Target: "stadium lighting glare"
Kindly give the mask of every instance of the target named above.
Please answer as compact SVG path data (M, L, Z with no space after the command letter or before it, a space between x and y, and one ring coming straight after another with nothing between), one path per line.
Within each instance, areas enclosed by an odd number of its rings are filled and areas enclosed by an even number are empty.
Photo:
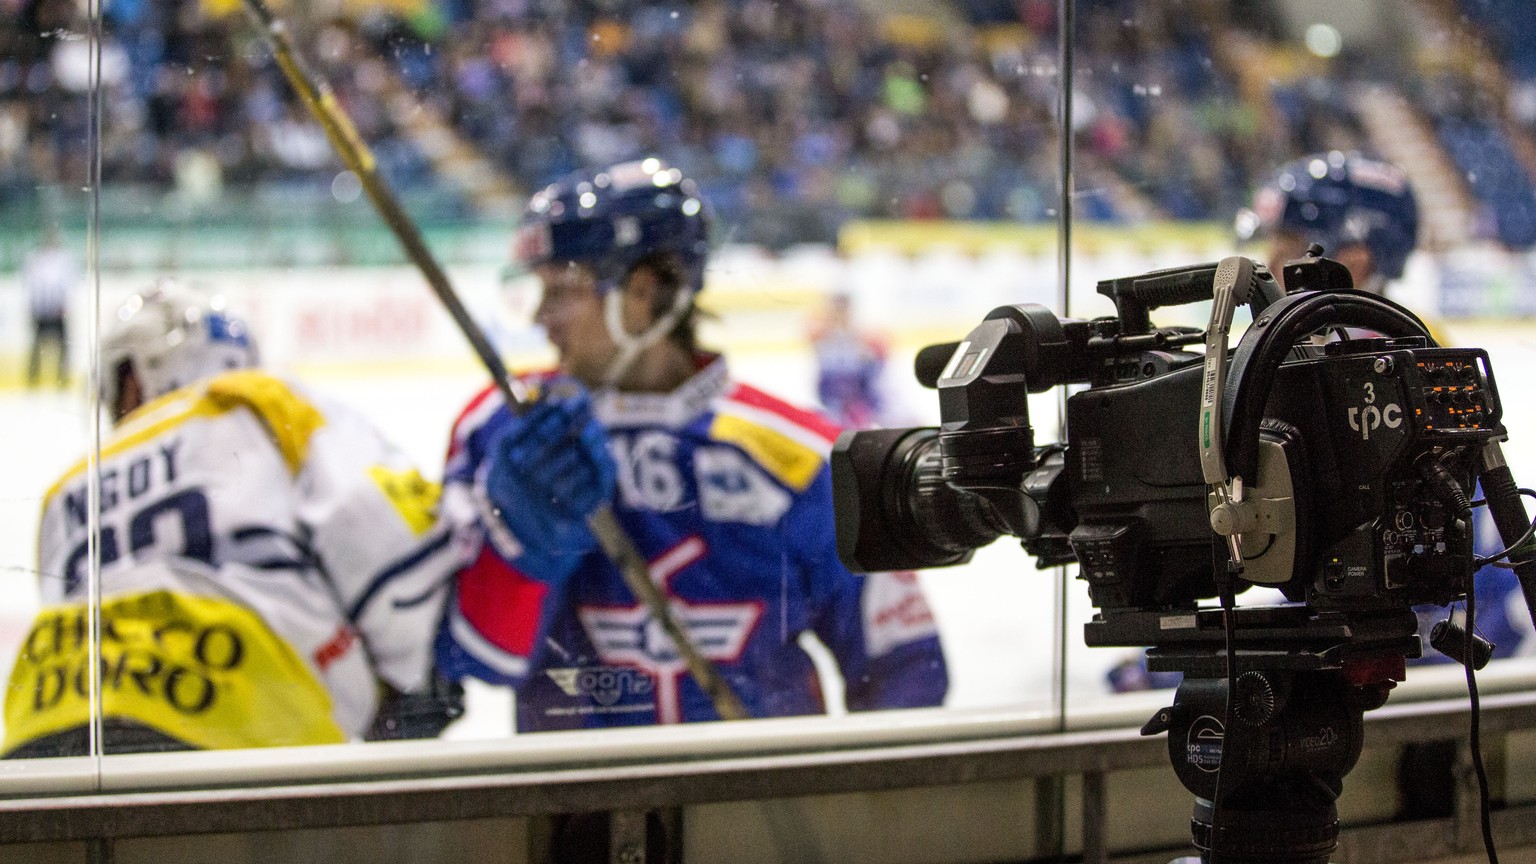
M1307 49L1316 56L1322 58L1332 58L1338 55L1342 48L1342 37L1339 31L1333 26L1322 23L1314 23L1307 28L1304 39Z

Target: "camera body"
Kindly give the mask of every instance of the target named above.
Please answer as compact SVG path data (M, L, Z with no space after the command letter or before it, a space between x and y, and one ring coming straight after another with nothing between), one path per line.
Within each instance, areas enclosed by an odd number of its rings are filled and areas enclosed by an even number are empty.
M968 561L972 550L1005 533L1019 538L1041 568L1077 561L1097 613L1084 632L1088 645L1152 646L1152 663L1199 674L1224 635L1198 605L1218 595L1219 578L1233 572L1224 540L1212 529L1213 489L1202 474L1200 404L1209 379L1199 329L1151 327L1150 309L1211 298L1217 265L1207 264L1100 282L1098 291L1115 301L1118 315L1089 321L1062 319L1034 304L998 308L955 346L936 346L919 356L919 378L939 390L940 427L844 433L832 456L839 553L852 569L866 571L944 566ZM1485 351L1435 347L1422 321L1392 302L1348 289L1348 272L1328 259L1314 257L1286 264L1287 295L1260 265L1248 303L1255 320L1233 353L1222 412L1226 462L1261 505L1262 519L1240 536L1242 566L1233 578L1236 592L1256 584L1278 588L1292 604L1240 611L1244 645L1315 669L1353 653L1419 656L1412 606L1462 597L1472 566L1472 531L1464 497L1473 488L1481 445L1501 433L1498 393ZM1066 442L1036 446L1026 396L1066 385L1081 385L1066 400Z
M925 349L918 357L918 379L939 390L940 426L845 433L833 448L832 465L839 554L851 569L868 571L946 566L967 561L974 549L1004 534L1016 536L1041 568L1076 562L1096 612L1083 631L1088 646L1145 646L1148 670L1183 673L1172 702L1143 726L1143 734L1166 733L1170 764L1196 798L1190 831L1203 860L1327 862L1337 843L1337 798L1363 747L1363 712L1380 707L1421 648L1414 606L1466 598L1474 567L1471 492L1479 481L1503 540L1513 550L1529 538L1528 521L1498 445L1505 437L1493 373L1485 351L1437 347L1420 319L1392 301L1352 290L1348 271L1315 248L1283 266L1287 293L1263 266L1242 258L1100 282L1097 290L1114 301L1117 315L1088 321L1060 319L1042 306L996 308L959 343ZM1037 446L1029 420L1028 395L1072 386L1065 403L1066 441ZM1212 300L1207 329L1152 327L1152 308ZM1465 662L1480 653L1472 629L1435 645ZM1285 603L1237 605L1236 594L1257 584L1279 589ZM1250 307L1253 322L1229 352L1231 313L1240 301ZM1532 561L1512 562L1528 601L1536 605Z

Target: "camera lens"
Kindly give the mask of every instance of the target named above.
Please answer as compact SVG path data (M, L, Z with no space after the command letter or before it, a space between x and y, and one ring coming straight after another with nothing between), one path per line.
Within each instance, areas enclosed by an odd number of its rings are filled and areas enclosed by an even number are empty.
M936 438L928 438L912 448L906 456L908 470L903 472L909 479L906 501L910 506L909 517L912 523L933 546L956 553L972 550L988 543L1004 532L1004 527L988 501L980 496L957 489L946 481L943 458Z

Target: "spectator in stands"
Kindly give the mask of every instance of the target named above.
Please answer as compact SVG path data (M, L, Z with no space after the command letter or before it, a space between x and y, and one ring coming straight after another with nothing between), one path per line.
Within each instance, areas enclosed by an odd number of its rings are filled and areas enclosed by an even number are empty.
M675 644L600 549L586 521L599 506L608 506L650 565L651 574L688 639L719 671L752 718L824 712L823 690L801 638L818 637L838 661L850 710L937 705L945 696L948 678L934 620L911 574L854 575L836 556L828 458L837 426L728 377L725 358L695 346L695 293L701 288L708 247L708 213L695 185L657 158L566 177L533 197L514 248L544 285L537 316L559 356L559 370L525 380L542 395L528 411L513 415L493 388L473 400L454 428L445 475L444 513L477 548L459 577L439 647L443 670L515 686L518 731L716 720L729 715L690 674Z
M1022 70L1043 48L1018 57L936 31L892 36L855 0L779 4L710 2L672 10L639 8L629 16L581 2L552 16L541 0L513 9L497 4L462 4L436 32L380 12L294 31L380 158L384 172L398 183L423 180L425 160L396 121L414 115L398 110L392 82L396 78L518 183L566 172L579 163L621 159L655 148L673 149L708 189L742 239L782 246L807 240L828 241L848 215L1044 218L1037 191L1051 187L1053 166L1037 146L1051 128L1049 91L1020 93ZM107 42L130 66L122 76L103 81L102 170L106 182L169 185L186 149L211 155L229 187L299 180L327 190L335 165L315 154L289 116L295 107L268 58L232 49L233 24L172 4L113 4L106 14ZM35 100L39 91L23 79L48 80L48 45L33 39L34 69L0 75L0 95ZM51 133L56 162L78 148L71 127ZM31 138L62 122L41 110L30 112Z
M292 31L372 145L384 173L398 186L452 189L428 167L434 154L459 151L409 129L426 112L436 113L521 189L581 165L664 148L706 188L737 240L775 246L832 239L842 222L852 216L939 219L1050 219L1056 101L1054 4L1047 1L961 4L971 28L904 16L885 20L858 0L786 0L778 3L713 0L673 6L527 0L516 3L455 3L438 15L395 15L375 8L351 18L309 20ZM1280 83L1270 118L1220 70L1219 39L1244 16L1210 3L1196 25L1179 3L1088 3L1077 31L1078 87L1077 117L1085 187L1078 217L1122 222L1151 215L1183 219L1226 218L1276 146L1333 147L1349 120L1338 96L1298 98L1307 85ZM184 3L122 2L104 9L107 56L126 57L127 70L102 81L102 175L107 184L170 184L183 151L196 150L216 159L229 189L281 183L326 193L337 168L287 116L297 107L268 56L236 47L241 18L217 18ZM48 61L57 33L0 16L0 99L26 100L38 182L53 182L76 163L85 127L80 100L60 100ZM70 3L28 3L56 18Z
M28 365L27 382L29 387L36 388L39 384L43 351L50 344L55 352L55 381L60 388L67 384L69 363L67 317L72 294L81 284L81 274L73 255L63 247L56 229L50 227L46 230L41 245L27 255L21 267L20 278L27 301L32 330L32 339Z
M437 491L360 416L294 382L260 372L252 336L215 300L162 285L125 303L103 341L104 393L115 427L101 444L98 470L87 474L83 459L43 497L38 569L43 605L12 667L5 705L4 754L11 758L86 754L96 707L86 670L100 663L101 746L107 753L308 744L435 735L454 714L453 690L433 687L430 641L456 556L434 516ZM87 639L92 606L99 600L101 640Z

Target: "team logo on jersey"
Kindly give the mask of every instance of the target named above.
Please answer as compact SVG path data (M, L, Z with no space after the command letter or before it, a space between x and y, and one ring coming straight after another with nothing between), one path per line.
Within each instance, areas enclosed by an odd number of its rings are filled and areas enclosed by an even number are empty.
M547 669L546 674L566 695L574 697L586 696L602 708L612 707L625 697L643 697L652 693L655 688L654 680L642 670L631 668L608 666Z
M415 469L399 471L380 464L368 467L368 475L414 533L420 535L435 525L436 507L442 490L439 485L427 480Z
M334 719L332 697L302 658L252 610L234 601L161 590L103 598L100 605L100 641L90 641L87 604L44 607L39 613L16 658L5 695L5 752L32 740L84 724L97 712L132 720L203 750L343 742L347 737ZM91 669L97 670L93 689Z
M681 722L680 684L688 669L674 642L642 603L627 606L582 606L578 611L579 620L602 662L637 670L650 676L656 682L656 709L658 723ZM692 536L650 563L651 578L662 589L674 618L701 655L712 661L729 663L738 660L764 611L761 602L690 602L675 596L669 586L673 576L704 557L707 548L701 538Z

